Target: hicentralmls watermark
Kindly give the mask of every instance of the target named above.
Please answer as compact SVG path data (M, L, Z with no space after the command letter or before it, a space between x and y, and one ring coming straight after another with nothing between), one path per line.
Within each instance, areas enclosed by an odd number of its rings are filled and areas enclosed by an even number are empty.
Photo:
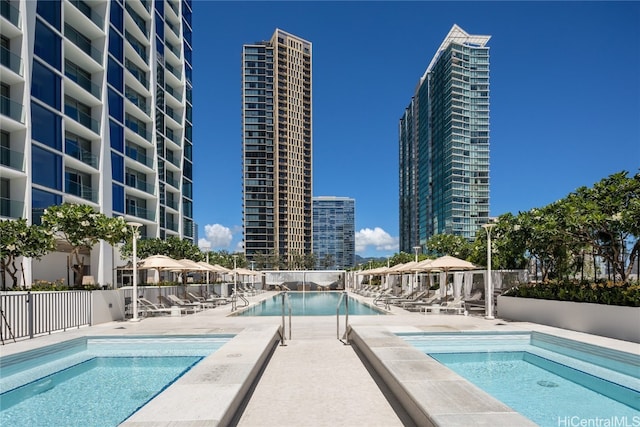
M640 415L630 417L626 416L598 417L588 418L577 416L559 416L557 426L560 427L640 427Z

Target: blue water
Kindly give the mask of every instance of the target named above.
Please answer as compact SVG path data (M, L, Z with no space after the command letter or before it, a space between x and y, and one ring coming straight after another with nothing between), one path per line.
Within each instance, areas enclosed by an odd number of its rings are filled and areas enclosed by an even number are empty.
M179 377L202 358L196 357L97 357L0 395L0 425L9 426L117 426Z
M288 297L291 304L292 315L297 316L335 316L337 311L337 306L342 293L338 292L287 292ZM282 316L282 294L279 294L239 313L242 316ZM349 315L376 315L384 314L386 313L373 307L363 304L352 298L349 298ZM341 304L340 312L341 316L345 314L344 299ZM285 316L289 313L288 305L285 300Z
M399 336L429 356L435 359L507 405L542 426L601 425L640 426L640 356L540 333L511 333L465 332L461 333L431 333L399 334Z
M626 419L629 426L633 424L634 416L637 424L640 420L640 407L634 408L618 401L623 400L631 404L640 405L640 393L617 385L587 374L525 352L496 353L443 353L430 355L434 358L496 398L541 426L571 425L562 421L580 418L585 420L606 419Z
M211 354L231 339L233 335L220 334L203 336L151 336L98 338L94 337L76 339L37 349L0 358L0 426L95 426L115 427L175 381L203 358Z

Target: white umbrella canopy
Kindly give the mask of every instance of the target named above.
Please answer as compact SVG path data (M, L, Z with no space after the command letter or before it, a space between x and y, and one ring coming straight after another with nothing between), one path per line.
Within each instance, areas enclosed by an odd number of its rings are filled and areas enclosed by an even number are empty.
M455 270L471 270L479 268L472 263L468 261L464 260L451 256L446 255L438 258L432 261L428 266L429 269L434 270L440 270L445 272Z
M199 263L189 259L182 259L177 261L184 266L178 270L187 271L204 271L208 270L208 268L199 264Z
M221 272L217 269L212 265L204 261L200 261L196 263L206 270L212 272Z
M139 269L155 269L159 271L164 270L181 270L185 268L183 264L176 260L167 256L163 255L152 255L140 261L137 267Z
M446 255L438 258L434 260L429 264L428 268L432 271L436 270L441 272L444 277L441 278L440 292L446 301L446 289L447 275L449 271L472 270L478 268L473 263L451 256Z
M229 273L232 271L229 269L224 267L219 265L220 264L214 264L211 266L215 269L213 270L216 271L220 273Z

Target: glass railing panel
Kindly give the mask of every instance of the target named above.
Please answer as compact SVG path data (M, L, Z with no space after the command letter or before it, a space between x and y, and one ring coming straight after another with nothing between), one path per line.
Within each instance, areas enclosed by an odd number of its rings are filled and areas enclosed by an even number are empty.
M96 98L100 99L100 95L101 91L100 86L91 81L91 79L81 75L75 74L69 71L65 71L65 75L84 89L91 93Z
M65 193L70 194L92 202L97 202L98 198L98 192L90 187L67 179L65 182Z
M24 172L24 154L20 152L10 149L6 147L0 147L0 164L11 168L17 170Z
M71 5L72 4L100 28L103 28L104 17L90 7L86 2L79 0L70 0Z
M175 200L171 199L167 199L165 202L165 205L173 209L178 210L178 202Z
M72 157L77 159L90 166L97 168L98 164L98 157L85 149L79 146L75 141L67 139L65 145L65 153Z
M126 147L125 151L127 156L128 157L146 166L151 167L152 167L153 163L153 159L143 154L142 154L138 151L129 147Z
M19 218L24 217L24 203L16 200L12 200L8 198L0 197L0 216L8 218Z
M127 99L147 114L150 114L150 110L145 99L137 96L135 93L127 92L125 95Z
M128 128L145 139L149 141L150 139L150 133L146 131L146 126L142 125L136 121L131 120L129 119L125 119L125 124L127 128Z
M182 91L175 89L167 84L164 91L170 94L179 101L181 102L182 100Z
M92 43L85 38L85 37L72 27L69 25L65 25L65 29L64 34L66 38L67 38L80 49L87 54L93 58L96 62L101 63L102 61L102 52L97 49L93 47Z
M126 213L127 215L131 215L140 218L150 220L155 220L155 217L154 212L148 209L143 208L135 206L132 206L128 205L126 209Z
M147 89L148 89L148 81L146 77L146 73L144 71L134 68L131 66L126 66L127 69L134 77L137 80Z
M134 38L130 36L125 37L133 49L137 52L144 61L147 62L147 51L146 47L142 45Z
M129 13L135 23L145 36L147 39L149 35L147 29L146 21L136 12L133 9L129 3L125 3L125 8Z
M23 110L23 105L17 102L13 101L9 98L4 96L0 96L0 114L7 116L20 123L24 123Z
M23 75L22 64L22 59L17 55L13 53L4 47L0 47L0 63L6 67L10 69L17 74L21 76Z
M4 17L17 27L20 28L20 14L18 8L14 7L8 0L2 0L0 3L0 15Z
M79 123L95 132L95 133L99 133L99 122L87 114L78 110L77 108L67 104L65 104L65 114Z

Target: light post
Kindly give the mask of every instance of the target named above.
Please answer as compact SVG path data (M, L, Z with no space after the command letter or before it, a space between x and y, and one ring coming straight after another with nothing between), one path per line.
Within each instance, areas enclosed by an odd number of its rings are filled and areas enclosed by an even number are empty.
M136 222L127 222L127 225L132 228L132 247L133 253L132 257L133 283L133 291L132 300L133 316L131 321L135 322L139 321L138 315L137 298L138 297L137 292L137 246L138 230L143 224Z
M487 236L487 277L485 294L485 318L489 320L494 320L493 311L493 289L491 271L491 257L492 253L491 244L491 229L497 224L491 223L487 223L481 226L486 230Z
M205 251L206 259L206 263L209 264L209 253L211 246L211 245L207 243L201 247L202 248L200 249ZM209 271L207 268L206 275L206 284L209 285L210 280L209 275ZM207 287L207 293L209 290L207 285Z
M237 298L237 255L233 255L234 265L234 298Z
M421 248L421 246L415 246L413 247L415 254L415 262L417 265L418 259L418 254ZM417 281L417 268L416 271L414 274L414 279L412 283L412 287L411 291L413 292L413 287L414 289L413 283L416 283Z
M252 274L252 286L255 291L255 276L256 275ZM251 268L252 272L254 271L254 267L255 261L251 260L253 261L250 261Z

